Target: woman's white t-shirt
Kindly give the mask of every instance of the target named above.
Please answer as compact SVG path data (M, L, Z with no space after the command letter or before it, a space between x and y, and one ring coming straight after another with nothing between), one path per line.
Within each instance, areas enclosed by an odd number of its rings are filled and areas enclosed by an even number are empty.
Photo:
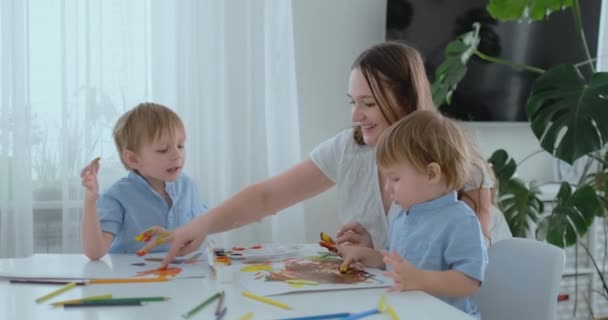
M310 154L310 158L321 171L331 180L335 183L337 189L339 218L342 224L355 221L361 223L371 235L375 249L385 249L388 237L388 224L380 191L378 172L375 156L375 146L358 145L353 138L353 128L344 131L317 146ZM490 188L494 185L481 170L474 170L470 180L465 186L465 191L481 187ZM389 207L388 218L402 209L394 203Z

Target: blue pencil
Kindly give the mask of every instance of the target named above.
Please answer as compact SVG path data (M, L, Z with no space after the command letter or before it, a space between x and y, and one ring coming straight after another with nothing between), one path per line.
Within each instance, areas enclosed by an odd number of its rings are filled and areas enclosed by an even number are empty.
M330 319L334 319L339 318L339 319L350 316L352 314L348 313L336 313L332 314L328 314L316 315L299 317L279 319L280 320L317 320Z
M342 319L343 320L353 320L362 318L375 314L379 313L379 309L378 308L374 308L369 310L354 314Z

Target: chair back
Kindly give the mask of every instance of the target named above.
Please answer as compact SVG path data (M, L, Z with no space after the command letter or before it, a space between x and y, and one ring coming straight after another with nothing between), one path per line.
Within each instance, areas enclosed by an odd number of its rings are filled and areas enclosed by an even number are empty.
M500 240L488 249L488 263L483 284L474 297L480 310L481 318L485 320L506 320L519 319L550 320L555 319L558 292L565 261L564 250L553 245L531 239L517 238Z

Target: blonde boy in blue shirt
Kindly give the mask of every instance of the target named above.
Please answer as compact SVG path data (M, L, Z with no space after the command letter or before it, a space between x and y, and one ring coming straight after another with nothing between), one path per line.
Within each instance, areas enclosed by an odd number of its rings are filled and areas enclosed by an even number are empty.
M124 167L129 170L129 174L115 183L99 197L97 174L99 170L99 162L97 158L81 171L82 183L86 190L81 228L81 241L85 253L91 260L97 260L107 253L136 253L142 245L134 239L141 232L151 227L172 229L185 224L207 209L201 200L196 184L182 172L185 159L185 131L182 121L174 111L163 105L152 103L142 103L123 115L116 123L113 134L116 147ZM161 246L153 251L167 251L167 246Z
M402 210L391 218L387 251L383 252L360 246L339 246L338 251L344 257L343 268L354 262L359 262L367 266L387 269L386 275L395 280L391 291L422 290L435 296L471 315L479 317L478 309L471 297L478 289L483 281L487 258L485 243L479 222L474 212L464 202L457 200L457 190L461 189L469 174L470 154L471 146L460 128L451 120L434 111L415 111L389 128L382 136L377 144L376 157L381 173L387 177L385 188Z

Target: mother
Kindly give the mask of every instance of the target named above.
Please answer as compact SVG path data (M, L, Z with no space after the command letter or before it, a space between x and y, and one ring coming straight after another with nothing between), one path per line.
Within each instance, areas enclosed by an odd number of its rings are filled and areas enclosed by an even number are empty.
M430 88L421 56L417 50L404 44L393 42L384 42L366 50L354 61L349 79L348 94L351 105L353 128L345 130L316 147L307 159L278 175L245 188L205 214L198 217L190 223L175 230L171 248L162 265L166 265L175 255L182 255L197 249L208 234L222 232L248 224L319 194L336 185L338 191L340 220L344 223L349 222L338 234L337 241L355 243L384 249L387 239L387 215L397 211L390 198L383 188L385 178L379 174L375 159L375 145L382 133L393 123L415 110L433 108ZM462 193L462 199L470 205L478 215L484 234L488 237L489 233L492 181L483 159L479 155L474 161L475 169ZM143 250L149 250L154 245L152 241Z

